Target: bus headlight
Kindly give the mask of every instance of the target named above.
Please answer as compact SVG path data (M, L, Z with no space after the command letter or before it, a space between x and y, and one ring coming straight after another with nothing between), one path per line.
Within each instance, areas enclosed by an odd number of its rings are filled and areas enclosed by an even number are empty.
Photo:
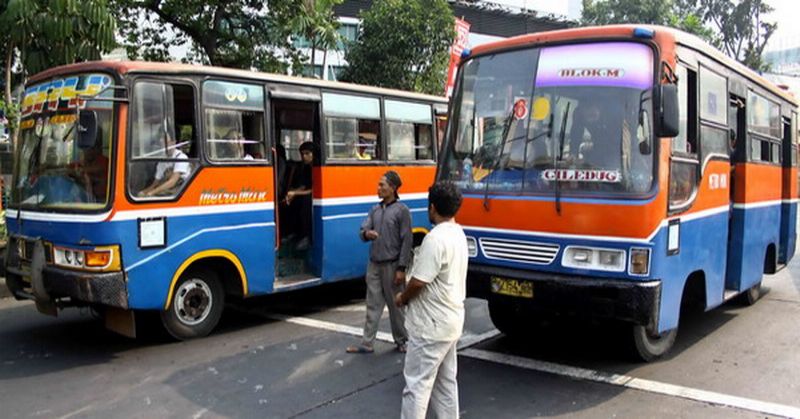
M625 257L626 253L624 250L586 247L568 246L565 250L562 259L562 265L566 267L584 269L589 269L614 272L624 272L625 268Z
M630 253L630 264L629 273L633 275L649 275L650 255L650 249L646 248L631 248Z
M53 246L53 263L58 266L75 269L80 269L96 271L116 271L120 270L120 255L119 246L102 246L91 249L75 249Z

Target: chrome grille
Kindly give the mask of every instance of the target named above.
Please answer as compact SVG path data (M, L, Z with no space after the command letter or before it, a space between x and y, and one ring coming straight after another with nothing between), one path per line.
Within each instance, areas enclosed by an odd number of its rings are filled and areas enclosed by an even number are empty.
M479 239L483 253L487 258L544 265L552 263L558 253L560 246L556 244L504 239L486 238Z

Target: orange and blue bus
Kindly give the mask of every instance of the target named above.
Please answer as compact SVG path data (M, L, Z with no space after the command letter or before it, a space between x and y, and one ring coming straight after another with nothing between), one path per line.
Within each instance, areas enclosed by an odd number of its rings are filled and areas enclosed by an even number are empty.
M750 304L758 299L763 273L773 273L787 263L795 251L798 192L797 175L797 100L692 35L662 27L628 25L571 29L526 35L484 45L463 54L437 179L457 182L466 199L457 218L467 233L471 254L468 284L471 295L487 298L494 325L508 335L525 335L538 320L560 316L613 320L629 327L630 349L643 360L658 358L672 348L679 324L681 307L698 306L708 310L736 296Z
M133 336L137 311L158 311L169 334L181 339L206 335L216 326L225 301L279 292L364 276L368 253L358 236L360 222L377 201L376 182L387 169L396 170L404 180L400 199L410 207L415 234L423 235L428 225L426 192L435 175L437 120L447 115L445 98L372 87L210 67L138 62L91 62L58 67L33 76L24 93L19 144L7 217L9 240L4 262L9 289L17 298L34 300L40 312L55 314L61 307L90 306L103 314L108 328ZM285 204L289 190L303 187L311 190L306 208ZM304 163L301 148L313 151Z

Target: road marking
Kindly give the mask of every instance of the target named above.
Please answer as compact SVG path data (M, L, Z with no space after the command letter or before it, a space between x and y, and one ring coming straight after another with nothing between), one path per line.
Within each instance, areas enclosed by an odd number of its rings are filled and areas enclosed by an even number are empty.
M800 418L800 408L791 406L767 402L719 393L628 376L575 367L477 349L470 348L458 353L460 355L472 358L505 365L563 376L571 378L608 384L663 395L687 399L722 406L732 407L755 412L783 417Z
M735 396L628 376L520 357L513 355L498 353L469 347L497 336L501 333L495 329L479 335L466 334L458 341L459 355L489 362L567 377L575 379L613 385L651 393L680 398L721 406L730 407L771 415L792 418L800 418L800 407L796 407ZM304 326L362 337L362 328L304 317L296 317L267 312L266 316L273 319ZM378 332L376 338L382 342L394 343L391 333Z

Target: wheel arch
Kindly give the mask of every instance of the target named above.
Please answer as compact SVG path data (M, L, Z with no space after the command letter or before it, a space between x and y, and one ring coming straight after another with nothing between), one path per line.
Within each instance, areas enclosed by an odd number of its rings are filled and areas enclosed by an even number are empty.
M223 249L210 249L195 253L184 261L179 267L173 275L168 291L166 301L164 305L164 310L167 310L172 302L173 293L178 280L187 270L197 267L202 267L208 269L217 273L224 289L226 294L239 294L245 297L248 293L248 282L244 268L238 257L230 251ZM233 275L238 276L239 282L233 276Z

